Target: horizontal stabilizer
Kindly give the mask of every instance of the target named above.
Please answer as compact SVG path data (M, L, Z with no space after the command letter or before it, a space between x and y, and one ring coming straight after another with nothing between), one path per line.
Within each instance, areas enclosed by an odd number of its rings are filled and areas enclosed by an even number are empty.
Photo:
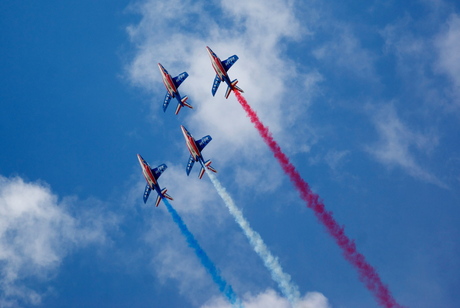
M177 115L182 107L185 106L192 109L194 108L189 104L187 103L188 97L189 96L184 96L181 100L180 104L179 102L176 108L175 114Z
M164 188L162 190L162 195L166 198L172 201L173 199L171 196L166 193L168 191L166 190L168 189Z
M183 97L181 101L183 105L189 108L193 109L193 105L192 107L188 102L187 104L188 96L184 96L186 97Z
M158 195L156 201L155 205L157 208L159 204L162 198L162 197L166 198L170 200L173 200L173 198L166 193L167 191L166 187L165 189L164 187L161 192L161 195Z
M231 90L236 90L242 93L244 93L244 92L241 88L236 85L238 82L238 80L236 79L231 82L231 87L230 85L227 89L226 96L224 97L228 98L229 95Z
M157 208L161 200L161 196L159 194L156 199L155 205Z
M239 87L235 85L237 84L233 85L234 89L236 89L238 91L242 93L244 93L244 91Z
M231 86L228 87L226 92L225 96L227 99L229 95L231 91L232 90L236 90L242 93L244 93L244 91L236 85L238 82L238 80L236 79L231 82Z
M227 87L227 89L225 95L226 100L230 94L231 90L232 90L231 87Z
M211 164L212 163L211 160L209 160L205 162L205 164L206 168L215 173L217 173L217 170L212 167Z
M177 115L182 107L183 106L179 103L178 102L175 113Z
M199 178L200 180L203 176L205 171L205 168L215 173L217 173L217 172L211 165L211 160L209 160L205 162L203 166L202 164L201 170L200 168Z
M204 174L205 170L203 167L203 165L200 170L199 177L199 179L203 179L202 178Z

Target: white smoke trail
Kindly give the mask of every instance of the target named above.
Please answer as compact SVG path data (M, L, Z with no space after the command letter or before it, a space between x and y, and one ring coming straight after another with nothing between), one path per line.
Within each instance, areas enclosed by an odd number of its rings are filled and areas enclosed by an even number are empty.
M277 283L283 294L289 301L294 308L300 297L300 294L296 285L292 283L290 275L284 273L280 264L279 263L277 258L273 256L259 234L251 228L248 221L244 218L242 213L236 206L231 197L213 174L209 172L206 172L214 186L230 212L234 217L236 222L239 224L255 251L262 259L265 265L269 270L273 280Z

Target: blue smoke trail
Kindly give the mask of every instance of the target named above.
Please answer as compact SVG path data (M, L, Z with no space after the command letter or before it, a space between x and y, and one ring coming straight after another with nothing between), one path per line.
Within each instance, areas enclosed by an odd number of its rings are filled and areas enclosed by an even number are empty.
M172 206L166 199L162 197L162 200L166 206L174 221L178 226L181 232L184 236L189 246L194 249L196 255L211 276L214 281L218 286L220 291L229 301L234 307L242 307L240 300L234 292L230 284L227 283L220 275L219 271L211 260L198 243L194 236L188 229L182 219Z
M229 211L233 215L235 220L242 229L256 253L261 257L265 265L269 270L274 281L277 282L280 289L284 296L285 296L294 308L299 301L300 294L296 285L291 282L291 278L288 274L284 273L282 268L277 258L273 256L259 234L251 228L249 222L244 217L241 211L236 206L233 201L233 200L226 190L212 173L206 171L206 172L217 191L223 200Z

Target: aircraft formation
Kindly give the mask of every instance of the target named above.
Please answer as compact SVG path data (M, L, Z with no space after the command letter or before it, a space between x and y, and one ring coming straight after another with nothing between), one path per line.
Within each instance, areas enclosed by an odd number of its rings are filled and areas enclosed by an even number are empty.
M189 175L195 163L199 162L201 166L198 178L202 178L206 170L217 172L211 165L211 160L205 160L201 152L204 148L213 138L208 135L198 140L194 139L191 133L182 125L180 125L190 156L186 168L186 174ZM221 82L225 82L228 86L225 95L227 99L231 91L238 91L243 93L244 91L235 84L239 83L237 79L231 80L227 72L238 59L238 55L234 55L223 61L208 47L206 47L208 53L213 67L216 73L211 92L214 97ZM153 168L144 160L140 154L137 154L138 160L147 183L145 188L143 197L144 203L146 203L152 190L154 190L157 194L155 205L157 208L162 198L173 200L173 198L167 194L167 188L161 189L158 180L161 175L167 168L167 164L162 164L155 168ZM184 80L188 77L188 73L184 72L173 78L159 62L158 67L162 76L163 82L167 91L165 97L163 104L163 111L165 112L172 98L176 98L178 102L175 113L177 115L183 106L193 109L193 106L187 102L188 96L181 96L178 89Z
M237 86L238 79L231 80L227 72L237 60L238 56L234 55L223 61L208 47L206 47L213 68L216 74L211 91L214 97L221 82L225 82L228 86L225 95L226 99L232 91L263 139L270 149L306 204L314 213L341 249L345 258L357 271L360 279L369 291L373 294L380 305L386 307L403 307L396 302L387 286L383 282L375 269L357 249L354 241L345 234L344 229L334 218L331 212L326 209L319 196L312 191L308 183L304 180L273 138L268 127L261 122L256 113L241 94L243 90ZM261 257L285 296L293 307L297 306L300 296L296 286L290 282L290 276L283 273L281 266L276 262L272 262L277 258L272 256L258 233L251 229L248 223L214 175L207 173L211 181L232 215L245 233L254 249ZM173 200L167 193L167 188L161 189L157 180L167 167L164 163L155 168L151 168L147 162L138 154L138 159L147 183L143 197L144 203L146 203L151 191L155 190L158 196L155 203L157 207L162 200L177 222L186 237L191 238L190 233L180 219L166 199ZM199 176L200 180L206 171L217 172L211 165L211 160L205 160L202 154L203 149L213 139L208 135L196 141L192 135L182 124L181 128L190 156L186 166L186 174L189 175L195 163L199 162L201 166ZM187 102L188 96L182 97L177 89L188 76L186 71L173 78L159 62L158 64L167 91L162 108L165 112L171 98L177 98L176 116L183 106L194 108ZM240 307L239 302L229 285L220 277L212 277L217 282L222 292L234 306ZM210 262L207 258L202 263L211 275L215 274L215 265L210 266ZM190 240L197 252L198 257L205 255L195 240Z

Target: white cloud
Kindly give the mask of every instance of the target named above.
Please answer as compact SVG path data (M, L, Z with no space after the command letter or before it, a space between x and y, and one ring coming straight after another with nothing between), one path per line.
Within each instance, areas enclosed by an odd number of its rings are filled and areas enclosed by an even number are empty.
M332 63L336 66L335 71L339 68L345 69L354 75L354 77L363 78L370 81L377 81L377 76L374 67L374 57L370 51L364 48L350 27L343 23L336 22L326 26L333 28L329 31L337 32L338 35L320 47L319 47L312 51L314 57L319 60L326 63Z
M451 7L443 1L434 1L428 0L424 1L429 8L430 13L422 19L416 16L406 15L395 22L387 25L380 33L385 41L385 52L396 57L397 63L396 68L405 93L414 99L406 101L406 105L417 106L417 111L428 113L430 118L433 111L438 112L440 107L450 111L455 108L457 112L460 105L460 57L457 51L460 47L460 19L458 15L451 13ZM446 82L445 75L450 82Z
M194 170L190 177L185 176L184 166L178 166L167 162L168 168L159 179L160 186L171 188L167 191L175 199L171 203L199 243L222 273L222 277L233 286L236 293L240 290L258 290L260 286L252 282L244 281L245 275L260 275L262 271L268 279L269 275L263 268L263 264L251 248L225 207L212 186L206 176L200 181L197 176L199 170ZM187 244L183 236L172 220L164 205L160 204L158 208L152 207L156 195L152 192L151 199L144 208L147 213L151 212L151 226L144 236L144 240L151 248L151 268L161 283L173 282L180 294L188 299L192 305L199 305L214 295L224 303L228 302L219 295L218 289L205 269L200 263L193 250ZM137 203L141 203L141 197L145 183L139 169L138 178L142 180L136 184L137 198ZM256 303L264 298L250 300ZM251 280L259 280L251 276ZM286 301L280 297L279 301Z
M206 176L202 180L198 179L198 164L188 178L185 173L185 165L178 166L168 162L168 168L159 179L160 186L169 188L168 193L175 199L170 202L201 247L220 270L225 272L227 267L235 265L230 256L232 255L231 248L240 246L242 242L242 237L235 237L226 224L233 223L228 213ZM193 248L189 247L184 236L179 230L178 226L174 223L163 202L156 209L153 205L157 194L153 191L145 207L146 213L151 213L151 226L144 235L144 241L152 248L151 257L151 268L157 278L163 283L173 281L180 293L196 306L203 302L210 296L214 296L219 293L218 288L213 282L211 276L202 265L197 257ZM218 250L226 250L225 262L217 258L213 258L209 254ZM145 184L145 180L137 185L137 200L141 202L141 198ZM220 237L221 230L226 230L225 245ZM222 275L230 284L231 275ZM208 252L207 247L215 248ZM139 170L138 177L143 178ZM215 243L212 247L210 243ZM221 263L225 263L223 268ZM151 167L155 167L152 163Z
M309 79L309 85L321 80L312 75L304 76L298 72L295 65L283 55L283 39L295 40L306 30L301 28L295 15L293 6L282 1L275 0L268 3L257 1L220 2L220 6L213 6L212 9L222 11L224 17L217 21L214 16L222 13L211 11L202 1L196 1L188 8L189 3L160 4L156 1L147 1L141 3L142 10L138 10L142 17L139 23L128 28L132 42L137 46L137 52L127 71L131 82L150 90L156 88L161 94L165 91L155 64L160 61L174 76L185 70L191 75L180 88L181 93L189 95L190 101L196 108L193 112L183 110L189 114L185 121L196 138L211 131L214 139L224 141L227 146L215 147L219 150L219 159L229 161L237 154L256 164L259 158L256 153L266 149L242 109L232 96L227 101L223 97L226 86L222 84L215 98L210 94L214 75L205 47L210 46L223 60L236 53L240 59L231 69L229 73L232 79L237 77L248 101L289 152L309 148L303 144L290 146L296 136L301 135L297 140L308 140L303 129L286 134L295 123L305 127L304 116L309 104L304 82ZM180 20L190 15L194 16L195 12L201 12L194 23L203 23L199 29L183 27ZM160 111L163 95L158 95L155 110ZM177 8L175 16L171 16L167 13L173 5Z
M179 229L171 223L171 219L167 212L166 215L162 215L162 220L155 219L151 229L145 236L146 243L151 244L153 251L150 267L153 271L160 282L164 284L168 281L173 281L175 287L181 295L187 298L192 304L196 305L200 302L204 301L209 294L218 294L218 289L213 283L211 277L196 257L192 249L188 247L183 236L179 235Z
M460 17L456 14L452 14L448 20L445 29L439 34L435 40L439 55L437 66L440 72L447 74L452 82L457 104L460 104L460 28Z
M428 51L427 44L425 40L413 33L414 21L411 17L406 15L405 17L392 24L388 24L381 32L381 34L385 40L385 52L393 52L398 58L400 62L399 64L400 68L404 66L404 61L412 59L412 60L416 59L420 60L422 54Z
M71 249L91 243L102 243L106 241L105 228L105 223L110 223L105 219L98 219L94 212L82 214L81 218L76 218L71 215L68 208L73 199L68 199L60 202L45 184L37 183L28 183L18 177L10 179L0 176L0 271L1 299L4 303L13 305L18 300L34 305L40 303L42 295L28 286L24 281L32 279L45 280L53 276L65 257Z
M240 188L250 184L252 189L263 191L280 186L279 172L264 172L274 164L272 155L257 133L234 97L224 98L226 85L222 83L215 97L211 96L211 87L215 75L205 48L209 46L223 60L236 53L240 59L229 71L230 78L237 78L246 98L288 153L308 150L309 138L304 129L290 130L292 126L306 127L305 115L312 97L310 90L323 80L317 71L305 75L298 72L295 64L285 57L283 40L297 40L306 31L300 27L291 3L279 0L274 0L267 2L239 0L231 3L224 1L216 4L203 1L174 1L168 4L157 1L142 1L133 8L142 16L140 22L127 28L128 33L137 50L127 70L128 79L135 85L155 93L154 113L160 112L165 90L155 63L161 62L173 76L187 70L189 77L179 88L182 95L188 95L195 110L182 109L181 120L197 140L210 133L214 139L205 149L203 155L206 159L212 159L219 176L224 168L232 163L232 169L228 168L238 179ZM216 195L209 194L209 180L196 180L198 170L194 170L188 179L184 170L188 155L184 154L184 164L177 168L168 163L169 169L160 180L162 187L167 186L185 221L190 223L191 230L199 239L201 234L207 234L204 244L212 242L208 229L224 230L222 224L229 216L219 199L216 203L219 209L208 210ZM169 228L162 228L154 235L157 226L151 230L151 244L158 248L153 257L153 267L157 274L165 279L181 280L178 285L182 293L188 292L191 302L198 293L187 291L208 289L209 277L188 272L196 262L191 259L189 249L182 251L183 239L179 238L168 241L168 245L163 248L160 244ZM250 256L239 255L249 247L244 238L226 234L227 248L220 247L222 251L237 255L239 261L243 256L246 262L231 261L227 255L223 270L225 278L232 280L228 275L255 262ZM166 255L172 260L180 259L180 268L164 259ZM189 28L181 19L195 17ZM236 281L237 288L246 282ZM257 177L259 185L252 185ZM184 190L172 190L177 186ZM251 271L256 272L258 267L253 267ZM212 259L220 265L219 259ZM241 246L245 249L234 249ZM307 140L302 143L297 140ZM241 235L239 229L236 234Z
M250 294L245 294L243 302L244 307L249 308L264 308L268 307L273 308L290 308L291 306L289 302L285 298L281 297L272 289L268 289L264 292L254 296ZM326 297L320 293L316 292L310 292L300 299L295 308L329 308L330 306ZM232 306L222 298L213 298L207 303L200 308L229 308Z
M351 151L346 150L342 151L333 150L329 151L328 151L324 159L331 169L334 171L341 165L345 157L349 155Z
M390 103L379 110L373 110L374 116L374 122L380 137L380 141L376 144L366 147L367 151L375 157L380 162L390 167L397 166L403 169L412 176L420 180L437 185L441 187L446 187L437 177L424 169L417 162L413 153L414 149L427 153L429 153L437 143L437 137L432 134L423 134L419 132L415 132L400 120L393 106Z

